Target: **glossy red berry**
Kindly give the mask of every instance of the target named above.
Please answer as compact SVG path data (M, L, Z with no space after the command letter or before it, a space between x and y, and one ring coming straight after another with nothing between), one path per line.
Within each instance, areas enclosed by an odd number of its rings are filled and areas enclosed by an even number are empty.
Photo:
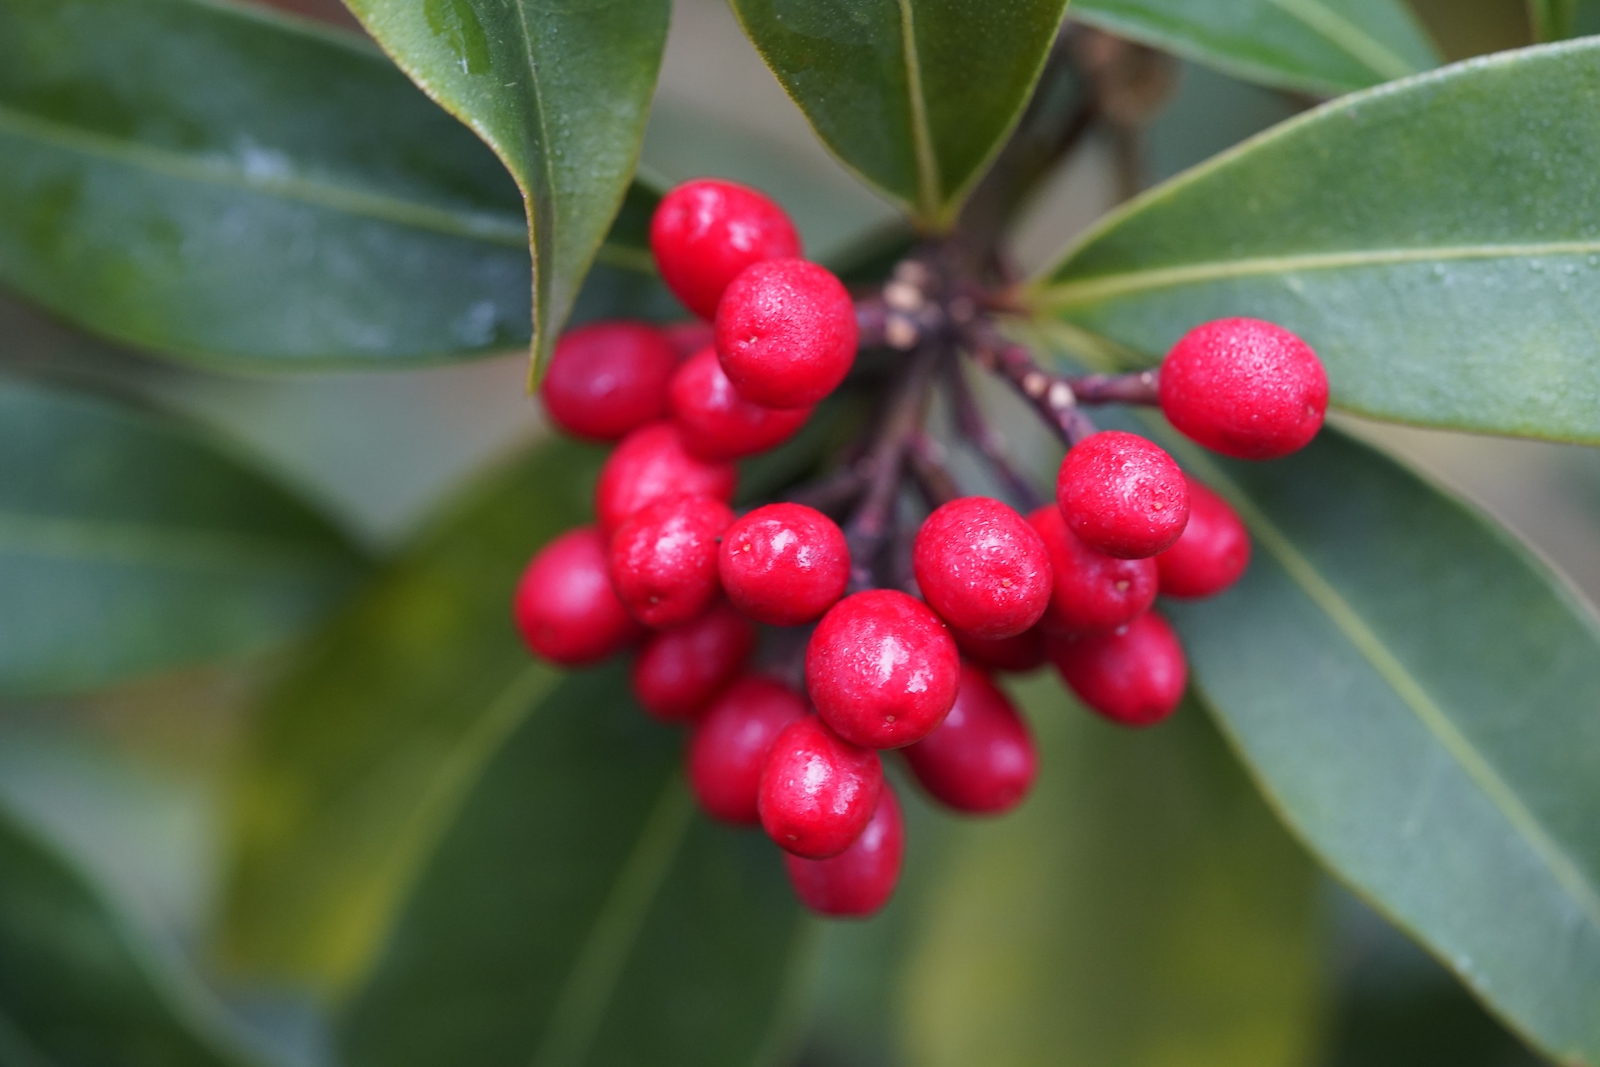
M758 788L758 811L762 827L778 845L790 853L812 859L822 859L838 855L860 836L876 810L883 787L883 775L878 753L841 739L816 716L807 715L785 727L771 743Z
M765 677L748 675L735 681L715 700L696 727L686 754L689 783L703 810L713 818L739 825L759 825L758 794L762 771L772 742L785 727L806 715L805 701L790 689Z
M1181 534L1188 515L1187 491L1181 470L1166 452L1145 437L1120 431L1104 431L1087 436L1070 449L1060 468L1057 483L1057 499L1067 525L1089 548L1117 558L1144 558L1170 547Z
M855 358L858 336L854 307L848 292L836 277L823 267L798 259L774 259L754 264L741 273L726 289L716 315L716 346L724 370L740 394L751 401L773 408L806 407L821 401L845 379Z
M678 364L678 354L664 336L648 324L628 321L600 322L566 332L557 343L539 390L547 413L555 423L570 434L594 440L612 441L667 414L667 386Z
M1187 664L1180 642L1166 620L1152 610L1112 633L1051 639L1050 654L1063 679L1084 704L1114 722L1135 727L1154 725L1169 716L1182 700L1187 679Z
M643 644L632 669L632 690L638 702L656 719L667 722L682 722L694 720L740 672L756 641L754 625L730 605L721 602L688 623L651 635Z
M903 817L892 787L886 781L876 812L859 837L842 853L829 859L811 860L791 854L785 856L785 866L796 895L807 908L822 915L843 918L864 918L878 911L892 896L901 871L904 846Z
M1159 398L1164 413L1175 428L1202 445L1234 458L1260 460L1285 456L1307 445L1322 426L1329 396L1328 378L1320 361L1311 348L1296 335L1271 323L1245 317L1209 322L1187 333L1164 360L1159 377Z
M1226 501L1196 479L1188 478L1190 517L1184 532L1174 546L1154 558L1159 571L1160 593L1177 598L1203 598L1219 594L1239 579L1247 567L1251 551L1250 536L1243 522Z
M1059 507L1047 504L1029 515L1029 521L1041 536L1050 554L1054 579L1053 594L1041 624L1047 628L1069 632L1096 632L1114 630L1151 608L1159 591L1156 559L1118 559L1092 550L1068 529Z
M704 460L733 460L763 452L790 438L811 415L811 407L778 409L759 406L738 395L722 369L714 348L707 347L689 358L677 369L670 383L668 395L671 415L691 453Z
M986 640L952 630L952 635L962 656L991 669L1015 673L1025 673L1037 669L1047 661L1042 621L1022 634L996 640Z
M924 600L955 630L988 640L1018 635L1033 626L1043 614L1052 594L1051 560L1038 533L1014 509L987 497L965 497L948 502L934 510L918 531L913 548L914 575Z
M822 719L847 741L874 749L896 748L918 741L939 725L954 701L959 683L959 655L953 639L937 615L922 601L896 590L870 590L847 597L826 613L809 641L806 658L806 680L809 693Z
M754 261L801 256L801 242L797 231L781 207L757 191L734 182L710 178L688 181L671 190L660 202L652 219L650 241L656 264L666 285L692 312L708 320L715 316L719 299L730 282Z
M609 536L633 513L662 498L686 494L710 496L725 501L731 499L736 486L737 470L731 463L702 461L689 454L679 431L671 422L659 422L642 427L627 436L612 452L602 468L595 490L595 511L601 531Z
M812 508L791 502L763 506L736 520L725 533L719 555L719 573L724 590L735 607L760 623L778 626L800 625L817 619L843 596L851 573L849 549L842 531L829 517Z
M1013 809L1029 792L1037 772L1037 754L1030 730L1004 693L979 668L963 664L960 689L955 703L942 725L920 741L904 750L905 758L921 785L936 799L958 811L973 814L994 814Z
M596 527L588 526L569 531L549 543L535 555L521 577L514 595L513 610L515 621L527 645L535 654L563 666L580 666L596 662L621 650L642 632L613 590L607 572L605 542Z
M709 608L719 592L716 561L719 537L732 520L731 508L713 497L683 495L660 500L639 511L621 525L612 539L608 559L612 587L629 612L644 625L661 630L688 622Z

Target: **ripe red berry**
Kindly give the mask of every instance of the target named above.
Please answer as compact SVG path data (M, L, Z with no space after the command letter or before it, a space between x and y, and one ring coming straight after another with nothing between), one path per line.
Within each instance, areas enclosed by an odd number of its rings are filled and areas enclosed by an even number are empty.
M807 908L819 914L836 917L864 918L878 911L892 895L901 870L904 846L903 817L892 787L885 782L877 810L864 831L845 851L830 859L812 860L790 854L785 856L785 866L796 895Z
M1243 317L1206 323L1187 333L1164 360L1159 377L1159 398L1164 413L1173 426L1203 446L1239 459L1271 459L1289 454L1307 445L1322 425L1330 393L1325 370L1312 349L1296 335L1273 324Z
M733 460L763 452L790 438L805 422L813 411L810 407L779 409L764 407L744 399L734 389L721 366L714 348L707 347L685 361L673 375L668 392L670 412L690 452L703 460Z
M759 825L758 794L762 771L772 742L787 725L806 716L805 700L788 688L761 676L747 675L735 681L717 698L697 725L687 751L688 780L703 810L713 818L740 825Z
M717 179L696 179L677 186L662 199L652 219L650 241L656 264L667 287L693 312L706 320L713 318L724 290L737 275L755 261L801 256L800 237L783 209L762 194L741 184Z
M668 384L680 359L664 335L647 324L628 321L599 322L566 332L557 342L539 392L551 420L572 435L602 441L618 440L634 429L666 416Z
M761 823L770 837L788 852L811 859L822 859L838 855L860 836L876 810L883 787L883 775L878 753L841 739L816 716L807 715L785 727L771 743L758 788L758 810Z
M601 531L609 536L633 513L662 498L686 494L710 496L725 501L731 499L736 486L737 472L732 463L699 461L687 451L679 431L670 421L646 425L628 435L612 452L602 468L595 490L595 510Z
M959 683L959 655L953 639L937 615L921 601L896 590L870 590L847 597L826 613L809 641L806 658L806 687L823 720L849 742L875 749L897 748L917 741L939 725L954 701Z
M953 630L952 635L962 656L991 669L1017 673L1025 673L1035 670L1046 662L1043 621L1021 634L997 640L981 639Z
M660 500L634 514L619 527L612 540L608 558L612 585L623 604L638 621L652 628L662 629L689 622L708 608L719 592L716 561L718 538L732 520L731 508L713 497L683 495Z
M1070 449L1061 466L1057 482L1057 499L1068 527L1092 549L1117 558L1144 558L1170 547L1181 534L1188 515L1187 491L1181 470L1166 452L1144 437L1120 431L1104 431L1087 436Z
M941 505L926 519L916 536L913 549L913 572L924 599L954 630L989 640L1019 635L1038 622L1051 598L1051 560L1039 535L1016 511L999 501L984 497L963 497Z
M736 520L725 533L719 553L719 573L723 587L735 607L760 623L778 626L800 625L818 618L844 594L850 575L850 553L843 532L829 517L812 508L791 502L763 506Z
M1156 559L1118 559L1092 550L1067 528L1059 506L1045 505L1029 515L1029 521L1041 536L1050 554L1054 578L1053 594L1041 624L1048 628L1069 632L1095 632L1116 629L1151 608L1159 589Z
M517 627L533 653L564 666L579 666L596 662L619 651L641 633L639 628L613 590L607 573L605 544L597 528L587 526L571 530L551 541L535 555L521 577L514 594L513 611Z
M1112 633L1050 639L1050 654L1064 681L1088 707L1114 722L1135 727L1154 725L1169 716L1181 701L1187 681L1187 666L1181 644L1168 623L1153 610Z
M718 308L716 319L716 346L724 370L740 394L755 403L775 408L806 407L821 401L843 381L855 359L858 336L854 307L848 292L836 277L823 267L798 259L774 259L748 266L728 287Z
M1005 694L979 668L963 664L959 696L943 724L922 740L904 749L905 758L921 785L935 798L957 811L974 814L1002 813L1016 806L1030 791L1037 769L1037 755L1031 733Z
M644 643L632 668L632 690L638 702L655 718L669 723L694 720L738 674L756 643L754 625L730 605L722 602L688 623L651 635Z
M1236 582L1249 564L1251 541L1245 525L1227 502L1199 481L1188 477L1190 518L1183 534L1172 547L1154 558L1159 571L1160 593L1179 598L1203 598L1218 594Z

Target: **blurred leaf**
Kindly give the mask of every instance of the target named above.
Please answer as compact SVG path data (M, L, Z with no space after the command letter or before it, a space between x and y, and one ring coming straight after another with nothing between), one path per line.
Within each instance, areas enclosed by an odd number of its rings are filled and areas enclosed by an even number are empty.
M1545 42L1565 39L1574 36L1576 31L1576 18L1580 0L1526 0L1535 40Z
M1363 88L1430 69L1440 62L1437 52L1413 14L1401 0L1079 0L1072 8L1073 17L1096 27L1176 53L1244 79L1278 87L1316 93L1335 94Z
M662 194L654 181L636 178L627 191L621 208L582 285L566 324L570 327L592 321L615 318L639 318L662 322L688 317L688 312L676 301L657 275L648 240L650 222Z
M775 848L757 831L735 832L700 819L677 770L682 737L652 722L628 698L625 670L612 667L570 677L530 714L485 771L424 873L378 968L348 1010L343 1043L346 1064L390 1067L457 1062L479 1065L744 1065L784 1050L791 1029L790 998L808 941Z
M1328 367L1336 405L1381 418L1481 431L1600 443L1600 361L1594 360L1594 306L1600 306L1600 135L1589 104L1600 103L1600 41L1584 41L1499 55L1335 102L1278 128L1130 203L1091 232L1032 293L1038 309L1154 359L1196 323L1236 314L1271 319L1305 336Z
M731 0L745 30L785 88L804 111L820 138L850 169L903 206L927 229L949 228L964 199L982 175L1022 111L1060 24L1066 0L1018 0L1002 5L973 0Z
M1328 430L1311 447L1284 461L1262 464L1224 463L1174 439L1175 455L1234 500L1256 537L1257 553L1242 583L1213 602L1169 608L1185 639L1198 683L1284 817L1331 869L1453 969L1491 1008L1561 1063L1600 1064L1600 839L1592 832L1600 813L1600 635L1592 610L1503 529L1364 446Z
M905 1036L914 1064L1026 1067L1062 1064L1287 1067L1307 1062L1320 1018L1321 985L1314 868L1273 818L1203 715L1191 706L1156 731L1130 732L1107 725L1075 707L1054 676L1039 675L1018 687L1041 742L1041 771L1034 795L1013 816L958 826L950 864L933 892L923 943L907 974Z
M295 633L348 589L360 572L360 558L340 533L291 495L185 424L101 398L0 380L0 695L14 695L83 690L135 675L251 652Z
M533 326L534 375L576 300L580 286L627 191L637 160L667 30L671 0L617 0L576 4L545 0L349 0L348 5L372 35L426 93L476 131L504 162L523 193L534 265Z
M516 578L536 549L559 532L586 520L599 451L556 441L543 445L486 483L394 563L315 641L265 702L241 774L233 837L237 859L224 928L224 950L234 963L332 985L345 984L365 970L392 922L394 910L482 768L559 675L531 659L512 626L509 606Z

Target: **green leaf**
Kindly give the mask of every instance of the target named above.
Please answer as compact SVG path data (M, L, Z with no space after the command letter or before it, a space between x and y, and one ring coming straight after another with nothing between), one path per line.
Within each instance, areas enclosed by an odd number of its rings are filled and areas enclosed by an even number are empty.
M341 534L301 502L187 425L109 400L0 379L0 696L84 690L132 676L254 651L294 634L346 592L360 573L360 558Z
M687 312L666 287L656 272L648 238L650 222L662 194L654 181L635 179L628 189L621 208L585 279L567 321L568 327L602 319L631 318L664 321L689 317Z
M6 816L0 816L0 1061L12 1067L217 1067L249 1061L217 1032L217 1021L193 1000L180 997L170 979L73 869L49 848Z
M1191 327L1207 320L1242 314L1273 320L1305 336L1326 363L1336 405L1376 417L1435 426L1600 443L1600 360L1594 359L1596 308L1600 303L1600 130L1591 119L1600 98L1600 41L1585 40L1493 56L1340 100L1277 128L1135 200L1091 232L1031 294L1039 313L1094 332L1153 360Z
M1170 51L1250 81L1314 93L1336 94L1363 88L1430 69L1440 63L1439 55L1409 8L1398 0L1078 0L1071 9L1074 18L1108 31Z
M1266 808L1199 709L1190 706L1158 730L1130 732L1107 725L1072 704L1053 675L1033 677L1019 688L1041 745L1041 772L1033 795L1015 815L957 826L951 859L931 899L921 947L907 971L905 1041L919 1067L982 1064L1000 1067L1093 1064L1103 1067L1180 1063L1194 1067L1289 1067L1307 1062L1319 1029L1322 987L1315 869Z
M637 160L667 30L671 0L613 0L585 3L533 0L350 0L349 6L373 37L429 95L478 133L504 162L523 193L534 265L534 369L535 376L624 197Z
M699 818L678 771L682 741L676 732L652 723L627 697L626 671L612 667L571 677L531 714L490 765L424 873L377 971L349 1008L343 1028L344 1063L390 1067L458 1062L480 1065L743 1065L785 1050L792 1027L790 999L809 938L773 847L758 831L735 832Z
M1535 40L1543 42L1561 40L1574 36L1576 29L1575 24L1580 0L1526 0Z
M825 144L854 172L911 212L925 229L947 229L1020 115L1045 60L1066 6L1065 0L1017 0L1001 5L979 0L731 0L746 31L791 97L798 103Z
M1169 607L1188 647L1197 682L1282 815L1332 870L1447 964L1491 1009L1549 1055L1565 1064L1600 1064L1600 840L1592 830L1600 818L1600 628L1591 609L1503 529L1366 447L1327 430L1311 447L1284 461L1262 464L1227 463L1175 442L1178 458L1233 499L1255 536L1256 554L1242 583L1213 602Z
M518 574L543 542L586 519L600 452L563 442L542 446L487 482L394 563L318 638L265 701L240 776L233 834L236 860L223 933L224 953L238 964L338 987L365 971L393 920L394 911L482 767L559 676L531 659L512 626L509 603Z
M374 48L352 35L271 14L265 8L187 0L0 0L0 281L90 330L207 365L276 368L330 364L382 366L511 348L528 338L529 262L517 191L490 151L422 95Z

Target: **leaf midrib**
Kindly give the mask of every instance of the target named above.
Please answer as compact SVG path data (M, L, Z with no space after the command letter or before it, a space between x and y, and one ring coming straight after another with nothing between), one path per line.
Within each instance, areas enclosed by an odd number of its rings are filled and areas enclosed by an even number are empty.
M941 197L941 183L937 160L933 146L921 76L920 61L915 35L914 11L911 0L898 0L901 32L902 60L906 69L909 114L914 154L917 168L918 199L924 219L931 222L938 217Z
M1410 63L1334 11L1315 0L1269 0L1274 6L1320 35L1373 72L1387 79L1402 78L1418 72Z
M348 566L353 560L331 546L298 545L235 532L122 520L66 518L0 510L0 555L11 553L71 560L152 566L171 570L235 572L243 567L253 571L334 570Z

